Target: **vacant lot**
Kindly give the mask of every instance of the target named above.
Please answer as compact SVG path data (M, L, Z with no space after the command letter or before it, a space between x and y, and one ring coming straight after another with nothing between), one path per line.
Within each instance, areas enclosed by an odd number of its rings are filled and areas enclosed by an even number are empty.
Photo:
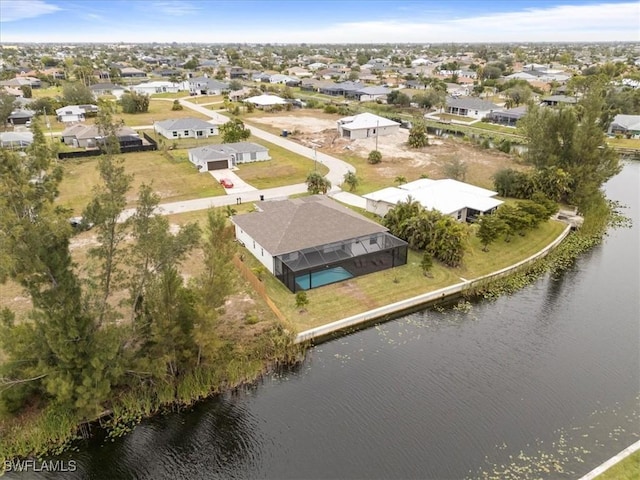
M308 146L317 145L319 151L336 156L354 165L362 182L356 193L362 194L394 184L395 177L404 176L409 182L425 175L431 178L445 178L444 167L456 157L467 165L467 172L464 181L487 188L493 188L492 175L500 169L508 167L521 168L514 157L495 150L484 150L460 139L430 137L431 146L416 150L407 146L409 131L404 129L392 135L353 140L338 137L336 123L340 116L336 115L329 115L313 110L299 110L289 113L260 114L246 119L276 133L284 129L291 131L290 138ZM382 153L382 163L375 165L370 165L365 161L370 151L377 149Z
M148 184L152 183L155 191L160 195L162 203L220 195L224 195L224 190L211 175L198 172L187 159L186 151L172 151L173 161L159 151L130 153L122 155L126 172L134 175L133 186L128 197L128 207L134 206L136 201L138 188L142 183ZM82 159L64 161L64 177L60 187L60 193L59 202L73 209L76 214L81 212L91 197L93 188L100 183L97 157L91 157Z

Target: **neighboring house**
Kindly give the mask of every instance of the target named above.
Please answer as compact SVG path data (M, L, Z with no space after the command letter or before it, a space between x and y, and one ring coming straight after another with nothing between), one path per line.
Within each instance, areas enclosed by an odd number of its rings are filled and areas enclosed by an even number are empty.
M272 107L276 105L283 105L289 103L286 100L276 95L262 94L264 95L255 96L245 99L245 102L251 103L260 108L265 108Z
M410 198L418 202L425 208L431 210L437 210L442 213L453 217L460 221L472 221L479 215L493 212L503 202L494 198L498 193L492 191L454 180L450 179L435 180L429 179L421 179L396 187L390 187L364 195L367 211L383 216L400 202L405 202Z
M188 82L180 83L176 83L168 81L153 81L143 83L130 87L130 90L142 95L150 95L160 93L177 93L181 91L189 90L189 86Z
M123 78L143 78L147 77L147 73L142 70L132 67L122 67L124 68L120 68L120 76Z
M154 130L159 134L169 139L190 138L207 138L218 134L218 125L213 124L203 120L194 118L182 118L180 119L171 119L154 123Z
M313 73L308 70L301 67L299 67L295 66L288 69L287 72L290 75L299 78L304 78L313 76Z
M191 95L218 95L225 91L229 91L229 84L203 76L204 77L197 77L189 79L189 90Z
M516 126L518 120L520 120L527 112L527 105L523 105L518 107L499 111L495 111L489 114L486 118L491 122L507 126Z
M0 132L0 147L4 148L15 149L20 149L25 148L29 146L33 143L33 132Z
M77 148L98 148L104 141L104 137L102 133L96 125L92 125L76 124L64 130L61 134L61 141L67 145ZM128 146L142 145L143 143L137 132L129 127L121 126L116 132L116 136L121 147Z
M315 195L308 197L278 201L261 202L257 206L257 212L233 216L231 220L235 227L236 238L274 275L292 292L310 289L406 264L407 260L407 243L390 234L385 227L362 216L325 196Z
M237 142L224 144L208 145L188 150L189 160L197 167L200 172L205 172L213 170L229 169L239 164L253 162L270 160L269 152L267 148L261 145L249 142Z
M7 119L7 123L14 125L25 125L30 123L36 112L29 110L18 110L11 112Z
M96 99L101 96L106 95L113 95L116 99L120 99L125 92L124 87L111 83L100 83L92 85L89 87L93 94Z
M577 99L578 98L564 95L552 95L550 96L544 97L540 100L542 105L551 106L557 106L562 104L567 105L572 105L577 103Z
M28 86L33 89L41 87L41 83L40 79L34 77L30 77L18 77L8 80L0 82L0 86L6 86L16 88L20 88L24 86Z
M382 100L386 101L388 95L392 90L384 86L372 86L370 87L365 87L358 90L346 93L347 98L354 98L360 101L371 101Z
M95 105L71 105L63 107L56 110L57 120L64 123L67 123L84 121L88 114L96 114L98 111L98 107Z
M450 114L471 117L477 119L481 119L487 116L494 111L501 108L490 102L473 97L459 97L457 98L451 97L446 98L446 107L445 111Z
M229 69L229 78L232 79L246 79L248 78L250 73L242 68L243 67L234 66Z
M367 112L364 113L340 119L337 123L337 128L341 137L356 139L389 135L399 131L400 123Z
M633 115L618 114L614 118L609 127L608 131L609 135L614 135L619 134L629 138L633 138L637 139L640 138L640 115Z

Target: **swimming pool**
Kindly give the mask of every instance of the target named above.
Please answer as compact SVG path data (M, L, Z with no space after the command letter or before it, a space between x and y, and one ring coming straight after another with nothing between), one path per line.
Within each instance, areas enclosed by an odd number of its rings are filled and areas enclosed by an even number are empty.
M353 277L354 276L342 267L335 267L329 269L313 272L298 276L295 279L297 287L302 290L307 290L314 288L345 280Z

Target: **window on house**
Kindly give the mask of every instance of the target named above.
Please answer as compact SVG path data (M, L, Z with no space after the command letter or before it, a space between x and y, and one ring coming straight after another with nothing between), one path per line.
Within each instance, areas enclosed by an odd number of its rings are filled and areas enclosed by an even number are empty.
M177 131L173 131L172 133L173 137L177 137L178 136L178 132Z
M184 130L184 134L185 136L189 136L189 130Z
M256 246L255 241L253 241L253 247L255 250Z
M250 156L251 160L256 160L257 158L257 153L255 152L251 152Z
M264 252L262 248L261 249L261 256L264 256Z

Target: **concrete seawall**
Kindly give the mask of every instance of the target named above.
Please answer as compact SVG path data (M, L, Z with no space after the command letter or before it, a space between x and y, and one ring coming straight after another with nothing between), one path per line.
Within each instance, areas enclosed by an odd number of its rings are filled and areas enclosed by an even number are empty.
M551 243L535 254L515 264L492 273L436 290L380 307L336 321L298 333L294 342L299 343L310 341L318 342L337 332L365 325L376 320L394 315L446 299L448 297L456 296L469 289L478 283L508 275L514 271L545 256L565 239L572 227L568 225L562 233Z

